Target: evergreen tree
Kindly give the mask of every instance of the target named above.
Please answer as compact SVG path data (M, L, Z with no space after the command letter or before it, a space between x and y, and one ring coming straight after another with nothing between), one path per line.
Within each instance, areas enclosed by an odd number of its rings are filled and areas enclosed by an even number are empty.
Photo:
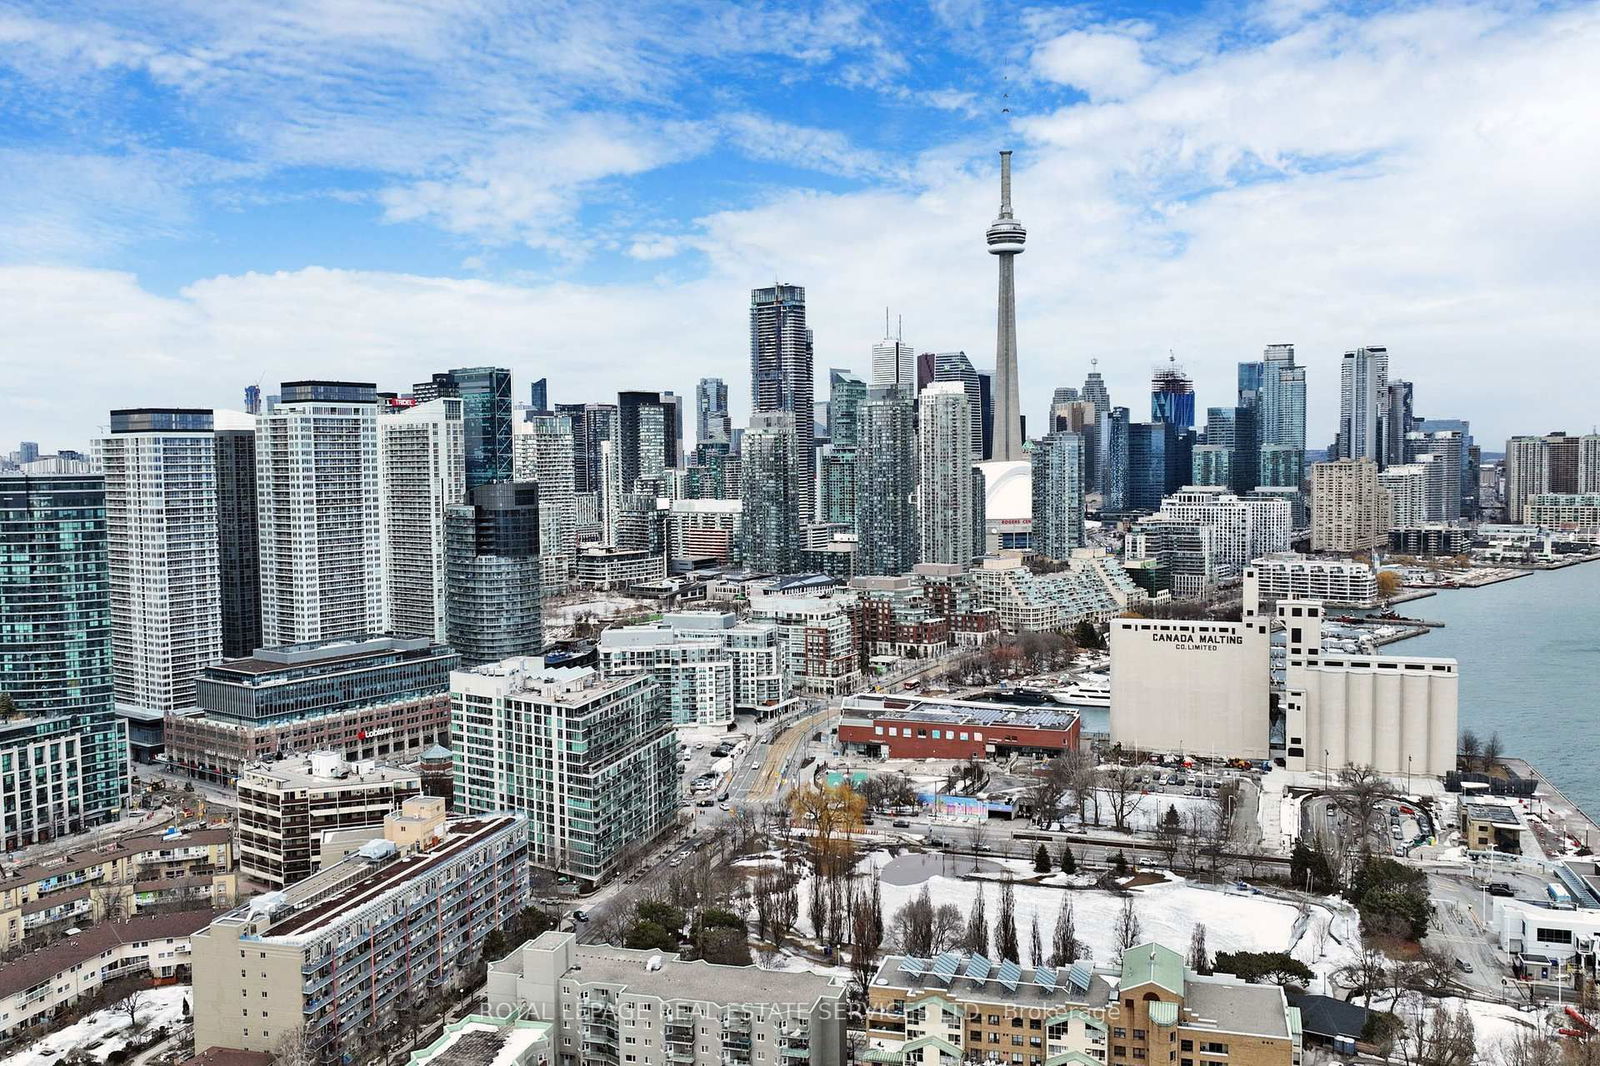
M995 924L994 947L999 959L1020 962L1020 947L1016 926L1014 884L1008 876L1001 884L999 910Z
M1050 965L1057 967L1067 966L1076 961L1078 957L1078 946L1075 934L1075 922L1074 909L1071 894L1066 893L1056 919L1052 940L1052 947Z
M1032 918L1030 934L1030 963L1034 968L1045 964L1037 913Z
M1206 926L1202 923L1197 923L1192 932L1188 963L1189 968L1199 974L1207 975L1212 972L1211 963L1206 942Z
M967 924L962 946L968 954L988 955L988 931L985 910L985 896L983 884L980 880L977 884L977 896Z
M1077 872L1075 857L1069 845L1063 842L1059 858L1059 868L1063 873L1071 875Z
M1128 863L1123 851L1119 849L1111 858L1111 862L1114 870L1118 876L1126 876L1128 872Z
M1051 871L1051 865L1048 851L1045 844L1042 843L1038 845L1035 856L1034 869L1036 873L1046 874Z

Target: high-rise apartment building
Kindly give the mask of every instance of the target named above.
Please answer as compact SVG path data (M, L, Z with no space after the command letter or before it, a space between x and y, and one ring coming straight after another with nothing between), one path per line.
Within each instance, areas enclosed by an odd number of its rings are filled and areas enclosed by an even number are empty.
M1507 520L1512 523L1521 523L1524 519L1524 509L1530 497L1552 491L1550 473L1550 437L1525 435L1510 438L1507 442L1504 461Z
M1586 434L1579 438L1578 474L1576 492L1582 494L1600 493L1600 434Z
M1072 550L1086 545L1085 530L1084 439L1079 433L1062 430L1049 433L1036 444L1032 454L1032 545L1035 552L1049 559L1064 560L1070 557Z
M1152 520L1194 525L1212 531L1212 548L1220 571L1226 575L1239 575L1251 559L1289 550L1292 525L1289 504L1281 499L1242 498L1216 487L1191 487L1167 497Z
M256 414L221 411L214 413L214 444L216 475L219 585L223 658L248 657L261 643L260 561L257 515L256 460Z
M470 666L518 655L534 655L543 645L539 546L539 496L536 484L510 481L477 486L470 494L470 502L447 508L445 545L448 631L449 643L461 654L463 664Z
M917 398L917 492L921 562L968 564L979 551L973 540L973 468L971 407L964 386L958 381L934 381Z
M790 491L796 502L796 513L809 521L814 509L812 472L813 450L813 338L806 322L805 288L784 283L752 290L750 302L750 340L753 413L787 412L793 417L794 457L790 476L795 484Z
M1386 461L1385 445L1388 438L1389 395L1388 388L1389 356L1385 347L1364 347L1345 352L1341 363L1338 459L1369 459L1381 467Z
M1382 423L1384 436L1382 443L1384 456L1383 465L1403 463L1409 461L1407 449L1407 438L1414 428L1414 383L1407 381L1391 380L1388 384Z
M544 414L550 411L548 396L548 383L546 378L539 378L530 384L530 397L529 410L531 414Z
M1412 528L1439 521L1431 484L1438 472L1435 464L1424 464L1419 462L1389 466L1378 473L1379 486L1388 494L1389 507L1388 526L1392 528Z
M983 459L983 392L979 375L964 351L951 351L933 353L933 381L960 383L968 401L971 418L972 455L975 461Z
M256 460L263 646L280 646L381 631L384 624L376 390L374 384L327 381L283 382L278 404L257 421Z
M1447 453L1455 453L1460 462L1459 514L1464 518L1475 520L1478 515L1480 457L1467 420L1447 418L1441 419L1415 418L1412 432L1427 434L1454 434L1459 440L1440 449L1437 445L1420 446L1408 435L1407 456L1426 450L1442 450Z
M514 480L537 484L538 491L541 594L546 597L562 593L569 587L575 562L579 537L578 501L574 483L574 433L572 416L564 414L535 414L516 426L514 438Z
M867 386L861 379L848 370L834 368L830 370L830 395L828 405L829 419L828 424L830 443L836 450L853 449L858 441L859 411L866 398Z
M743 558L746 566L759 571L782 574L797 570L802 510L796 487L796 476L800 464L793 415L783 411L754 413L742 441Z
M903 574L919 561L918 526L915 496L917 489L917 447L916 410L910 389L898 386L873 386L861 411L856 472L856 530L858 541L855 569L856 574Z
M994 411L993 406L994 384L994 375L992 371L978 370L977 376L980 400L980 414L982 429L982 441L981 460L988 461L993 460L994 432Z
M618 393L618 458L622 493L632 492L636 483L644 480L660 486L667 471L680 465L676 420L678 416L677 398L670 393L631 391Z
M1371 459L1341 459L1312 465L1312 551L1352 553L1386 545L1391 506L1388 492L1379 483L1377 463Z
M528 815L529 862L594 885L613 876L625 861L671 826L678 806L677 739L671 723L659 706L652 677L643 674L606 680L590 667L548 667L538 658L513 658L452 674L452 749L456 758L455 810L480 816L511 809Z
M485 366L450 370L449 374L455 383L455 395L461 399L465 451L466 485L469 490L483 484L510 480L512 473L513 408L512 377L509 369Z
M0 722L0 763L15 771L0 777L0 850L8 851L115 819L126 804L129 790L127 724L113 713L110 583L107 555L104 481L100 475L0 475L0 645L0 690L12 698L17 714ZM55 590L52 596L40 597L40 587Z
M95 442L106 485L106 533L111 601L111 635L116 703L131 720L135 756L147 762L159 753L161 724L167 712L195 704L195 679L202 669L223 657L219 583L216 470L212 411L188 409L135 409L111 411L109 435Z
M1015 258L1025 250L1026 230L1013 214L1011 195L1011 150L1000 151L1001 171L1001 200L999 214L985 232L988 251L997 257L999 276L996 361L993 401L993 459L999 461L1019 461L1024 459L1018 372L1015 302Z
M378 419L380 491L380 519L385 612L384 632L442 642L447 636L445 550L445 516L448 508L461 502L465 495L465 441L463 427L463 399L444 396Z
M721 378L700 378L696 392L696 445L719 444L730 444L732 437L732 426L729 408L727 386Z

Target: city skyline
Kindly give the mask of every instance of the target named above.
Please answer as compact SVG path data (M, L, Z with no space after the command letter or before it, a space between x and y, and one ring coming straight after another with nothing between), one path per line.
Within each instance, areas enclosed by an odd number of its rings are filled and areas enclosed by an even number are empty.
M1537 411L1515 398L1489 408L1480 382L1511 349L1525 373L1554 375L1594 329L1591 186L1596 130L1562 115L1593 97L1595 25L1573 9L1516 13L1485 5L1398 10L1152 9L1138 22L1079 13L941 9L929 20L853 9L793 13L789 34L759 33L779 15L755 8L725 25L671 26L697 46L668 45L667 15L646 5L601 21L581 6L552 8L550 26L508 25L471 6L392 27L347 11L179 25L126 10L31 5L0 54L0 80L24 90L11 118L0 324L8 334L0 423L47 448L85 446L109 409L140 405L233 407L246 384L328 373L399 389L443 365L505 365L522 387L547 377L553 402L594 402L633 388L688 394L702 375L730 381L734 423L747 421L742 312L749 289L780 278L808 288L816 364L864 371L885 303L905 316L904 336L920 351L966 350L986 365L993 334L993 271L975 231L993 216L993 150L1013 147L1032 251L1017 287L1022 412L1039 419L1055 386L1079 381L1095 356L1114 396L1129 396L1170 347L1191 371L1203 403L1225 402L1234 364L1273 342L1293 341L1308 372L1311 446L1333 438L1340 353L1382 344L1428 394L1424 414L1470 416L1485 441L1589 419L1575 391L1559 390ZM497 34L567 44L485 56L480 42ZM682 103L676 91L717 67L718 101ZM1540 121L1482 123L1483 114L1538 114ZM1009 44L982 64L964 60L997 39ZM539 84L511 104L490 89ZM794 80L770 92L777 65ZM396 88L375 103L371 80ZM639 351L673 371L640 367ZM1539 168L1504 165L1537 153ZM909 62L912 53L963 62Z

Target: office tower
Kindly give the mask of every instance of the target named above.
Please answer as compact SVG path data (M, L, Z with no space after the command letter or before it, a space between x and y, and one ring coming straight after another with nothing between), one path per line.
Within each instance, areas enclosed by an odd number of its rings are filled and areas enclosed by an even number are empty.
M214 440L217 510L219 586L223 658L241 658L249 655L261 644L261 605L256 474L256 416L220 410L214 414Z
M446 556L448 639L467 666L496 661L513 656L535 654L543 647L539 546L539 498L536 484L509 481L480 486L470 492L470 502L449 507L446 513Z
M981 458L985 461L993 460L994 434L993 409L994 377L993 372L980 370L977 374L980 400L980 418L982 430L982 445Z
M1241 362L1237 364L1236 379L1236 388L1237 402L1239 406L1254 406L1260 403L1262 390L1266 375L1265 361L1257 362Z
M1303 477L1305 454L1303 449L1290 444L1262 444L1260 451L1258 487L1300 487Z
M1014 277L1015 257L1024 250L1026 230L1013 216L1011 198L1011 150L1000 151L1001 165L1001 200L999 216L986 231L987 250L998 257L999 289L998 301L996 367L995 371L992 458L1001 461L1015 461L1024 459L1018 375Z
M916 358L916 368L917 388L919 392L935 379L935 353L925 352L919 354Z
M458 390L456 394L462 401L462 420L466 451L466 483L468 490L487 483L510 480L512 473L512 430L513 422L511 372L505 368L476 367L450 370Z
M1521 523L1524 518L1524 509L1529 497L1553 491L1550 486L1550 438L1542 436L1515 436L1508 440L1505 452L1505 494L1508 523Z
M792 417L792 432L795 440L791 477L795 483L791 490L796 502L795 513L808 522L813 512L812 440L813 394L813 336L806 324L805 288L784 283L752 290L750 305L750 339L753 413L788 412Z
M1152 423L1166 423L1181 431L1192 429L1195 421L1194 391L1192 381L1170 355L1169 364L1152 372L1150 409Z
M1131 414L1126 407L1112 408L1103 418L1098 443L1099 452L1100 490L1102 496L1101 511L1107 514L1120 514L1131 510L1128 500L1129 484Z
M1085 493L1083 477L1084 441L1080 434L1064 430L1049 433L1037 443L1032 454L1032 542L1035 552L1049 559L1067 560L1073 549L1085 546Z
M676 421L678 415L677 398L670 393L631 391L618 393L619 473L623 493L632 492L637 481L646 480L659 485L668 470L679 466Z
M1381 467L1387 458L1384 453L1389 407L1387 349L1382 347L1365 347L1345 352L1341 364L1340 422L1337 451L1340 459L1370 459Z
M1478 516L1478 488L1479 468L1475 454L1478 450L1471 433L1470 424L1467 420L1446 418L1440 419L1414 418L1413 431L1424 433L1457 433L1460 438L1461 480L1460 499L1460 516L1475 521Z
M1070 386L1059 386L1054 389L1052 396L1052 408L1065 404L1079 401L1081 398L1080 389Z
M786 575L797 570L800 541L801 505L797 490L798 450L792 414L783 410L753 413L742 443L743 558L746 566L757 571Z
M836 450L853 449L858 441L859 409L866 399L867 385L850 371L836 368L830 370L829 421L828 425L830 442Z
M283 382L279 405L257 420L256 457L263 646L280 646L381 631L384 623L376 392L374 384L327 381Z
M7 785L0 803L0 850L9 851L70 833L117 817L128 796L128 752L126 723L114 714L110 587L104 479L98 475L0 475L0 645L0 691L9 696L16 714L0 721L0 762L28 786Z
M1146 424L1132 424L1127 427L1127 459L1124 510L1152 512L1160 507L1162 498L1182 488L1192 473L1193 432L1179 432L1172 423L1159 421Z
M871 385L903 385L915 391L916 355L912 347L899 337L888 335L888 311L885 316L885 337L871 347Z
M444 397L460 398L459 384L452 372L441 372L432 374L429 381L414 384L412 388L412 397L416 402L421 403Z
M1391 504L1388 493L1379 482L1379 470L1375 461L1370 459L1343 459L1312 464L1312 550L1351 553L1379 547L1387 543Z
M466 494L464 399L447 397L429 401L379 419L380 520L385 613L384 632L442 642L447 639L445 551L445 516L448 508L461 503Z
M862 575L897 575L909 572L919 559L917 511L914 502L917 485L917 439L915 406L909 387L873 386L861 411L857 458L856 529L858 540L856 573Z
M159 753L161 722L167 712L194 705L194 680L202 668L222 658L216 471L211 410L166 408L111 411L108 436L95 442L105 476L107 545L111 601L111 633L116 703L138 725L132 730L136 757L146 762Z
M669 717L661 712L652 678L642 674L605 680L591 667L548 667L538 658L521 658L459 671L452 675L452 748L456 756L455 809L478 816L509 810L528 814L529 863L593 885L614 876L625 862L670 827L678 807L677 738Z
M244 403L245 413L253 416L261 413L261 393L258 385L246 386L244 393Z
M719 444L727 445L731 442L732 426L729 412L727 387L721 378L700 378L696 392L697 411L696 436L696 445Z
M515 481L535 483L538 488L541 595L547 598L566 591L569 586L577 552L579 528L574 478L574 436L571 416L561 414L537 414L517 426L513 444Z
M973 540L972 420L966 391L959 381L935 381L917 397L916 431L920 552L918 562L968 564L978 552Z
M971 415L972 452L974 460L983 459L983 388L980 377L964 351L934 353L933 381L959 382L967 398Z
M660 393L660 400L663 406L666 432L669 440L666 450L670 460L666 467L671 470L681 469L684 464L685 456L683 425L683 399L670 391Z
M1258 438L1258 407L1253 401L1234 407L1208 407L1204 445L1207 450L1203 459L1200 447L1195 448L1193 467L1197 476L1203 462L1212 477L1217 475L1219 457L1214 449L1222 449L1225 453L1219 460L1226 464L1225 482L1195 481L1196 484L1225 484L1240 495L1252 491L1258 483L1260 459L1260 444Z
M284 752L335 751L349 761L384 760L411 762L431 746L449 742L448 674L460 665L460 656L447 645L422 638L376 636L355 640L344 638L278 648L261 648L245 659L224 661L205 668L196 682L196 705L200 714L170 717L165 731L167 764L201 779L230 785L245 765L277 758Z
M548 387L546 378L540 378L530 383L530 414L542 414L549 413L550 409L548 399Z
M1096 369L1092 369L1087 375L1080 393L1081 398L1094 404L1098 416L1103 419L1112 409L1108 390L1104 382L1102 374ZM1092 368L1098 366L1098 359L1091 359Z

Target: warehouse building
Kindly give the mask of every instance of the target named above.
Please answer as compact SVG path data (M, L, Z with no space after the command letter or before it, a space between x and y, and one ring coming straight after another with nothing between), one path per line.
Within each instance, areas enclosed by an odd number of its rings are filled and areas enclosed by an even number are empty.
M1055 707L1029 707L964 700L863 693L846 698L838 731L839 742L848 751L885 759L970 759L1005 758L1015 755L1027 757L1052 757L1078 749L1081 726L1077 712Z

